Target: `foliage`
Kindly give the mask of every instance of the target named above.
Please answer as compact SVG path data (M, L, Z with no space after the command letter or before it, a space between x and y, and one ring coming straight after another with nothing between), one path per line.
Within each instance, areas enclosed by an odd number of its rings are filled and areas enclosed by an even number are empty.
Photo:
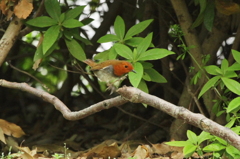
M224 140L218 137L212 135L204 131L202 131L200 135L197 136L195 133L189 130L188 129L187 134L188 140L184 141L175 141L167 142L166 144L171 146L184 147L183 152L185 156L185 157L189 157L195 152L201 157L203 157L203 153L206 152L212 152L214 158L220 158L223 156L225 156L229 158L238 158L240 157L240 153L238 149L237 149L231 145L230 145ZM208 142L207 146L202 146L204 145L203 143L204 141L208 141ZM238 134L240 129L238 128L238 130L237 128Z
M129 78L132 85L148 93L148 88L145 81L151 81L161 83L167 82L165 78L154 69L152 67L154 66L150 63L145 61L151 60L155 60L163 58L169 55L174 54L173 52L166 49L154 48L152 42L151 44L153 34L150 33L144 38L134 36L138 34L148 27L152 20L147 20L139 23L133 26L125 33L125 24L122 18L119 15L114 22L114 30L116 35L112 34L108 34L102 37L97 42L102 43L113 41L114 45L110 49L95 56L95 59L101 60L116 59L117 55L118 55L127 59L134 65L134 69L137 73L129 72Z
M89 44L90 42L86 40L88 39L82 40L85 39L81 37L79 31L79 27L81 27L91 22L91 19L88 20L88 23L84 23L83 21L79 21L78 18L82 12L85 6L79 6L73 9L71 9L65 12L61 13L60 3L56 0L47 0L49 1L45 1L45 6L46 10L49 15L50 16L43 16L28 20L26 24L32 27L34 27L35 30L44 31L44 37L42 41L38 45L38 46L37 50L35 54L34 61L36 61L45 57L49 55L53 52L53 50L57 48L57 43L61 37L65 42L70 53L77 59L81 61L85 60L86 56L84 50L80 44L78 43L80 42L84 42L82 43Z

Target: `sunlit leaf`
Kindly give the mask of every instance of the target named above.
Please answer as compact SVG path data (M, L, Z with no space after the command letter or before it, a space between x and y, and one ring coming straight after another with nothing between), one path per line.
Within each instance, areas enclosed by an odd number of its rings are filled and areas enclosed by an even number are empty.
M133 26L128 30L124 39L124 40L128 40L129 39L133 36L140 33L148 27L149 25L153 20L151 19L147 20L146 20L137 24Z
M140 61L151 60L155 60L163 58L169 55L174 54L175 53L166 49L162 49L156 48L154 49L152 49L145 52L141 54L140 55L138 59L136 60Z
M225 59L223 59L221 64L221 68L222 70L226 70L228 68L229 64L227 60Z
M143 68L141 64L142 63L137 62L133 64L134 68L134 69L136 72L137 73L130 72L129 75L129 79L132 85L137 88L138 87L143 75Z
M234 93L238 95L240 95L240 86L239 82L235 81L235 80L223 77L221 78L223 82L228 89Z
M128 47L122 44L115 44L114 47L115 51L116 49L117 54L118 54L123 57L127 59L133 60L133 55L132 50Z
M236 63L240 64L240 52L236 51L237 50L232 50L232 52L234 59L238 62Z
M213 143L211 144L210 144L203 148L203 151L208 152L218 151L222 150L226 148L227 147L219 143Z
M115 41L119 41L120 39L115 35L111 34L107 34L103 36L96 42L101 43L103 43Z
M240 63L235 63L226 69L229 71L236 71L240 70ZM240 57L239 56L239 58L240 58Z
M195 151L197 149L197 145L189 144L191 145L186 145L183 150L184 157L186 157L186 158L191 156Z
M237 97L233 99L229 104L227 108L227 113L229 113L233 111L235 111L235 112L239 111L240 107L240 97Z
M117 53L115 49L115 45L109 49L109 54L108 59L116 59L117 55Z
M147 35L141 42L137 47L137 52L140 57L141 55L141 53L143 53L147 50L150 45L152 40L152 35L154 34L151 33Z
M198 138L196 134L190 130L187 130L187 136L190 142L194 143L192 144L197 144Z
M202 88L198 96L199 99L206 91L207 91L216 84L216 82L221 78L218 76L214 76L216 77L211 78Z
M198 144L200 144L204 141L212 138L214 137L209 133L204 131L202 131L200 135L198 137Z
M182 147L189 145L192 145L192 143L188 141L173 141L169 142L166 142L164 143L171 146Z
M117 17L114 23L114 29L117 37L122 40L124 36L125 32L125 24L123 20L120 16L117 16Z
M223 74L222 70L217 66L215 65L208 65L210 66L206 66L204 67L207 72L208 73L212 75L219 75Z

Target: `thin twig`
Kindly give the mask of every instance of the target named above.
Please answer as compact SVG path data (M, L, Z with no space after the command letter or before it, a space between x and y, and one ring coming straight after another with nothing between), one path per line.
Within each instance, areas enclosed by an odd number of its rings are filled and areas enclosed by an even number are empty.
M34 76L29 73L18 68L12 65L10 61L8 61L9 66L14 69L22 73L27 75L28 76L32 78L38 82L48 91L50 91L50 89L40 80Z

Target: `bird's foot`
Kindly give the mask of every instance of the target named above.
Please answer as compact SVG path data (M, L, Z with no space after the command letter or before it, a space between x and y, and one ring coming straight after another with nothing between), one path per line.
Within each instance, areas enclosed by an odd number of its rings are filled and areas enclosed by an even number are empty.
M114 93L117 89L117 87L112 84L108 83L107 86L108 86L106 90L106 91L109 90L110 91L110 95Z
M126 75L123 76L116 80L111 83L112 82L107 83L108 88L106 90L112 91L110 93L110 95L117 90L117 89L121 82L122 81L128 76Z

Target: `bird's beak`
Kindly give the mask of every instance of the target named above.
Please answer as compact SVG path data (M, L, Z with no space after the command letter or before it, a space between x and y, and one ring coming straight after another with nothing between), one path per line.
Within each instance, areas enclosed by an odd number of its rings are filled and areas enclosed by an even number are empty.
M130 71L136 73L138 73L134 70Z

